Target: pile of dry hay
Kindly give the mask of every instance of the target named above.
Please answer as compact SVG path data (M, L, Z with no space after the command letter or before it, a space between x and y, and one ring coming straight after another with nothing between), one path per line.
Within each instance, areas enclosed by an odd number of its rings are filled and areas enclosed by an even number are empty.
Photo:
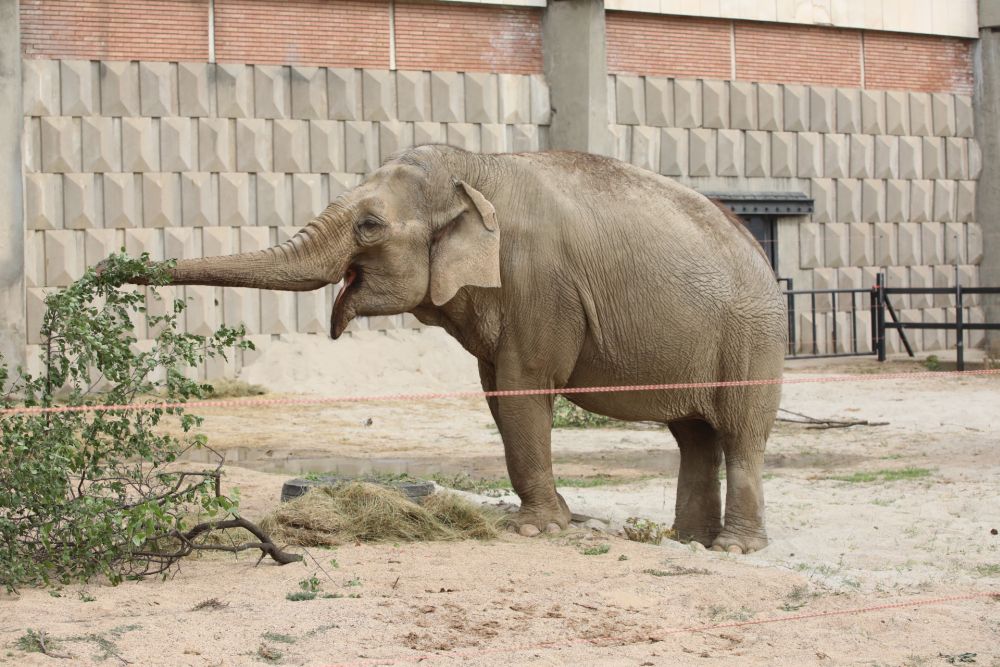
M422 505L415 504L397 490L367 483L348 483L330 487L318 487L282 505L259 524L277 544L307 546L334 546L350 542L455 540L466 539L491 539L498 536L504 516L497 510L474 505L451 493L436 493L426 498Z

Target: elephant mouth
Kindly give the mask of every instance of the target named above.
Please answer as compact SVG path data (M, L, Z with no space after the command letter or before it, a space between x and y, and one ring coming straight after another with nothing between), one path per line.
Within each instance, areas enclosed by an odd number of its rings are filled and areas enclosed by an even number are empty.
M347 304L349 292L356 292L362 281L362 274L360 269L354 266L350 266L344 276L344 283L335 301L333 309L331 325L331 335L333 339L338 339L353 317L353 312L348 316L345 312L347 308Z

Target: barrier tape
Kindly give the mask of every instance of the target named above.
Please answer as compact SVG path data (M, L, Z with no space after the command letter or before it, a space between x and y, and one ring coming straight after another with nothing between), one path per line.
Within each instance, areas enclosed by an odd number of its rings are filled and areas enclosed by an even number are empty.
M987 598L1000 602L1000 591L949 596L931 599L915 600L864 607L825 611L762 619L668 629L659 634L651 633L649 637L638 641L630 640L623 641L610 636L591 638L581 637L514 648L448 651L387 658L373 658L347 662L333 663L327 667L361 667L371 665L389 665L422 662L427 660L447 658L462 659L514 653L533 650L558 649L584 645L600 647L619 647L660 642L670 635L701 633L752 626L774 624L840 616L857 615L895 609L900 609Z
M122 404L63 406L47 406L17 407L0 409L0 416L113 411L130 411L179 408L237 407L265 407L281 405L321 405L343 403L418 401L457 398L518 397L525 396L704 389L842 382L858 382L1000 375L1000 369L980 369L964 371L942 371L908 372L862 375L841 375L801 378L772 378L768 379L611 386L481 391L461 391L430 393L406 393L333 397L305 397L301 398L198 400L185 402L155 402Z

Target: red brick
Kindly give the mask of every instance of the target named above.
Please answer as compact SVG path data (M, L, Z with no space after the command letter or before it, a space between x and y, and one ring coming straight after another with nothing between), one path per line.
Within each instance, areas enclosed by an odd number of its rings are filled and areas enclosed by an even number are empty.
M737 22L734 29L737 78L743 80L851 87L861 87L861 32L856 30L786 24Z
M633 74L695 78L729 79L731 75L730 21L722 20L667 16L615 11L610 11L606 13L608 71L613 74Z
M878 89L899 89L935 92L972 93L974 84L972 49L974 41L957 38L877 32L866 32L864 36L865 70L866 87Z

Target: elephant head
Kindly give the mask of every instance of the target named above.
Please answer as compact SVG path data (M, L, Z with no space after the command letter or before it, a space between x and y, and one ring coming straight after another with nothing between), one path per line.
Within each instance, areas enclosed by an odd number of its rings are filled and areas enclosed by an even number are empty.
M466 181L460 163L472 157L444 147L419 147L390 160L354 189L342 195L287 242L263 251L191 260L180 260L171 271L173 283L306 291L344 281L331 313L331 337L337 339L355 316L400 314L430 303L438 307L451 300L462 286L500 287L499 232L495 208L482 193Z

